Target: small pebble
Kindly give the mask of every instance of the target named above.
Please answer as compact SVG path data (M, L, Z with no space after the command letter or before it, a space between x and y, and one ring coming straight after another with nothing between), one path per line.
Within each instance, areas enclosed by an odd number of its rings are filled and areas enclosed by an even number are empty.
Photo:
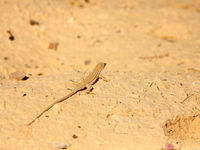
M9 79L14 80L21 80L26 76L25 72L21 71L18 71L10 73L9 78Z
M57 42L52 42L50 43L49 44L48 49L50 49L57 50L59 43Z
M85 59L84 64L87 65L91 64L91 60L86 60Z
M71 146L69 144L61 143L55 143L52 145L54 148L63 149L67 149L67 147Z
M30 21L30 25L39 25L41 24L37 21L32 19Z
M9 35L9 40L13 41L15 38L10 30L7 31L7 32Z
M72 137L75 139L79 137L78 136L74 134L73 135Z

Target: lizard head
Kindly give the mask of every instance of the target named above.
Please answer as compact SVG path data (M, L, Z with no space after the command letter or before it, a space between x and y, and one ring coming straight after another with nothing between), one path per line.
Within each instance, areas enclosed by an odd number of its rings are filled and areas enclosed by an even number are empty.
M102 69L105 68L106 64L107 63L99 62L98 64Z

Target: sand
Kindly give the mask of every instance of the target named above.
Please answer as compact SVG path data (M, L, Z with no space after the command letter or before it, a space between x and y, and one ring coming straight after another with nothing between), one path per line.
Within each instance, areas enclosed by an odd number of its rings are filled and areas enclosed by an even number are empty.
M66 148L72 150L168 150L172 149L177 150L200 150L200 36L200 0L125 0L121 1L117 0L19 0L0 0L0 118L0 150L50 150ZM91 95L82 91L63 102L56 105L30 126L25 125L30 121L51 103L64 96L75 86L74 82L82 80L94 67L99 61L108 63L102 74L108 81L99 80L95 85Z

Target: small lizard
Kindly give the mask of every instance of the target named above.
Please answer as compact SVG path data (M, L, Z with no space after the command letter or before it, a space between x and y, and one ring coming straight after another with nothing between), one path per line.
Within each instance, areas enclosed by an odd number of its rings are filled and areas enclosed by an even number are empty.
M80 91L83 90L87 89L87 91L91 91L92 89L92 85L96 83L99 78L103 78L99 76L101 72L104 68L106 65L106 63L101 62L99 63L98 63L94 69L83 81L78 84L77 85L69 94L60 99L56 101L50 105L37 116L29 123L26 125L30 126L33 122L34 123L36 119L37 119L41 116L56 104L62 102L75 94Z

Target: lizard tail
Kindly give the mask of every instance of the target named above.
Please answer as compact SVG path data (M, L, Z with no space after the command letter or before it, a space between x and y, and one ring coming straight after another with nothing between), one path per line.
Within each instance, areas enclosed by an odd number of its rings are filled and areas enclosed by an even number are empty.
M67 99L79 91L73 91L66 96L53 103L50 105L37 116L30 122L26 125L29 126L34 123L36 119L40 118L43 114L53 107L54 105L63 101Z

